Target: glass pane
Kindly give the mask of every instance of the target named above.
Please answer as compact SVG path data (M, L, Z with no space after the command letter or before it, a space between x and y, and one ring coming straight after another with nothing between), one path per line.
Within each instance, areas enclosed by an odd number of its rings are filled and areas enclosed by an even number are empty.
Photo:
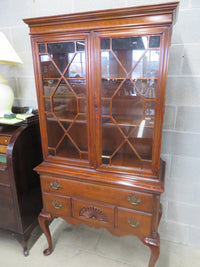
M77 99L70 87L68 86L64 80L62 80L60 84L56 90L53 96L53 109L54 113L58 118L63 119L74 119L77 113Z
M137 88L137 89L145 99L155 99L156 97L156 92L157 80L153 79L135 79L134 82Z
M160 53L159 49L160 43L160 36L145 36L137 37L133 37L102 39L101 42L101 54L101 69L102 101L102 163L105 164L123 166L137 168L151 168L153 140L155 109L156 90L159 67ZM108 49L111 51L104 51Z
M68 80L68 82L75 93L77 97L86 97L86 81L82 79L72 79Z
M45 53L46 51L45 44L40 44L38 45L39 51L39 53Z
M119 130L116 125L113 124L110 120L108 121L107 119L103 119L102 130L102 155L105 156L111 156L120 145L123 142L124 138L120 131Z
M144 66L144 77L152 77L157 78L158 74L159 66L159 58L160 54L159 50L149 50L145 55L144 62L143 60Z
M66 135L58 147L57 151L56 152L58 156L69 158L76 159L80 159L80 154L78 149L74 143L70 140L71 139L67 136Z
M153 127L150 127L148 123L148 120L142 120L142 121L135 131L133 132L129 138L130 143L131 143L138 154L142 159L147 160L151 160L152 158L152 152L153 134Z
M150 38L149 47L152 48L159 48L160 46L160 36L151 36Z
M101 52L101 72L102 78L124 78L126 77L126 73L125 72L117 60L111 52Z
M77 41L76 43L76 47L77 51L84 51L85 49L85 42L83 41Z
M79 113L82 114L86 114L87 110L87 106L86 99L78 99Z
M143 117L143 105L144 103L142 99L136 90L133 84L130 80L126 80L121 87L117 94L113 97L112 104L112 113L113 117L119 125L122 124L128 124L126 123L133 125L137 124Z
M108 99L103 99L102 102L102 115L105 115L110 116L110 100Z
M110 49L110 39L101 39L101 49Z
M44 100L45 111L47 112L51 112L51 105L50 98L49 97L45 97Z
M122 81L117 79L102 79L102 97L112 97L116 91L122 83Z
M85 70L85 54L83 51L82 53L78 53L74 55L73 53L71 54L69 54L69 61L71 61L71 63L66 73L65 72L65 77L70 78L85 78L86 75Z
M139 59L144 53L147 48L147 46L148 40L146 36L142 37L138 37L120 38L114 38L112 41L112 48L116 56L117 56L121 63L125 68L127 72L130 72L133 67Z
M49 79L47 80L48 79L43 79L43 90L44 96L51 96L53 92L54 91L56 86L57 86L58 82L58 80Z
M145 119L153 120L155 116L155 102L147 101L145 103Z
M63 73L66 67L69 62L69 55L72 55L70 54L75 53L75 43L73 42L62 42L60 43L51 43L47 44L48 53L56 64L60 71Z
M73 124L69 131L69 134L78 148L81 152L87 152L88 148L87 133L87 117L84 115L79 115L76 120Z
M64 131L62 127L60 126L58 122L54 117L52 114L46 114L46 123L47 127L48 143L48 147L51 148L56 148L56 147L60 140L64 135Z
M60 74L52 62L48 55L41 55L40 57L40 61L42 77L43 79L56 78L60 78Z

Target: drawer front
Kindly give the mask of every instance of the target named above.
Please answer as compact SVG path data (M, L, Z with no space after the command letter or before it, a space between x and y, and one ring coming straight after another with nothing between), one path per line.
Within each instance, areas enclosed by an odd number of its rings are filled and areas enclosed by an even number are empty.
M0 136L0 144L8 145L9 142L11 138L10 136Z
M64 197L51 194L44 193L43 196L43 203L45 210L49 212L55 216L65 216L70 217L71 215L71 199L68 197Z
M0 145L0 153L2 153L6 154L7 150L7 146L5 145Z
M62 179L50 177L41 176L41 181L42 187L44 191L49 192L60 193L70 195L82 199L82 198L90 200L106 202L120 206L124 206L129 208L133 208L137 210L152 211L153 202L153 198L151 194L146 194L135 191L125 190L120 189L107 186L93 185L95 184L71 181L66 179Z
M152 215L150 214L143 213L126 209L120 208L118 208L117 216L118 220L118 222L117 227L122 231L128 234L135 234L145 236L149 236L151 231L151 221Z
M90 202L75 199L74 198L72 203L73 203L72 207L73 211L73 216L78 219L89 222L95 224L105 225L109 226L114 226L114 206L102 205L98 203Z

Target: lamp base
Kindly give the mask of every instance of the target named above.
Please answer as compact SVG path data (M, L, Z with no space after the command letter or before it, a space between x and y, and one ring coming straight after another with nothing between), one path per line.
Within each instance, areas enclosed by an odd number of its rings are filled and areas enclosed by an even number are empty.
M11 111L14 99L14 96L13 91L11 87L7 85L7 81L4 76L5 75L0 75L0 117L4 117L4 114L9 114L13 112Z

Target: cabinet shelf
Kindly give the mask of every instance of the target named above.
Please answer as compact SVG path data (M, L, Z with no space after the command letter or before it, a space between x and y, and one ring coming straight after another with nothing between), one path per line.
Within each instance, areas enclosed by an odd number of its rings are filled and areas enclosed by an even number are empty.
M128 127L132 126L135 127L141 120L142 119L137 117L121 116L117 116L117 119L114 120L118 123L116 124L123 127ZM150 128L153 129L154 125L154 120L151 118L146 118L142 121L145 121L142 127L146 128ZM115 124L111 118L109 117L111 116L102 115L102 118L107 119L104 123L103 121L103 125L115 125Z

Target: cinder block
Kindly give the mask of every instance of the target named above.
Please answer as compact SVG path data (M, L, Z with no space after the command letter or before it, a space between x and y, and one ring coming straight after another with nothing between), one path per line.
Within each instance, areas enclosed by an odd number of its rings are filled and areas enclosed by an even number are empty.
M196 205L190 205L185 203L181 203L170 201L168 203L167 219L171 221L175 222L178 224L185 224L189 226L194 226L199 227L200 223L200 206ZM185 193L187 194L187 192L186 191ZM190 193L189 191L188 192L189 193Z
M191 105L198 105L199 107L200 99L200 89L199 91L200 85L200 78L198 77L168 77L167 81L166 100L166 105L178 105L182 106Z
M164 220L162 218L159 227L159 231L161 239L169 240L174 242L183 243L188 243L188 238L189 226L169 221L170 220Z
M191 157L200 157L200 144L199 140L200 136L199 134L173 132L169 132L163 131L162 146L161 150L163 154L170 154L181 155Z
M200 163L200 158L190 158L186 157L172 156L171 167L171 172L170 176L180 180L183 183L187 182L187 181L199 183Z
M178 15L178 19L173 29L172 42L172 44L179 44L200 42L200 33L199 29L200 21L199 10L195 8L191 9L188 9L180 10ZM187 6L187 2L184 6L184 1L183 4L183 8ZM199 8L200 6L200 0L196 0L199 2Z
M199 124L200 116L200 107L178 107L176 119L176 123L175 128L176 130L185 131L196 132L200 132L200 122Z

